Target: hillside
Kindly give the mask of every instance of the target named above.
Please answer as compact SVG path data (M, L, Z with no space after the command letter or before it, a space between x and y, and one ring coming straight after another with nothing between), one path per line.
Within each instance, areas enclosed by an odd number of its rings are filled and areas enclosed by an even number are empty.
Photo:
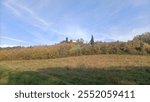
M78 42L70 42L62 41L61 43L49 46L40 46L22 47L6 48L0 48L0 60L21 60L40 59L49 59L66 57L73 56L90 55L109 54L123 54L142 55L149 55L150 53L150 33L148 32L141 35L137 36L130 41L126 42L122 42L118 41L114 42L95 42L91 45L90 43L83 43L83 42L79 40Z
M32 85L43 84L41 85L50 84L55 85L74 84L72 85L79 84L105 85L112 84L110 85L125 84L137 85L142 84L150 84L150 33L144 33L144 34L134 37L133 40L126 42L122 42L118 41L114 42L94 42L94 37L92 43L86 43L86 44L81 41L75 42L69 42L63 41L58 44L53 45L49 46L41 46L25 47L3 48L0 49L0 84L15 84Z

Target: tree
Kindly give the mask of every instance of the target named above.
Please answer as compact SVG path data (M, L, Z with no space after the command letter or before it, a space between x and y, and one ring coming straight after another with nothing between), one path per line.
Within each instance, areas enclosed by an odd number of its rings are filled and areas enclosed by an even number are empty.
M66 41L68 44L68 37L66 37Z
M90 41L91 46L92 45L94 45L94 39L93 34Z
M83 44L84 42L83 38L81 38L77 40L78 43Z
M146 32L141 35L137 35L139 36L134 37L133 42L135 40L139 40L145 43L146 43L150 44L150 32Z

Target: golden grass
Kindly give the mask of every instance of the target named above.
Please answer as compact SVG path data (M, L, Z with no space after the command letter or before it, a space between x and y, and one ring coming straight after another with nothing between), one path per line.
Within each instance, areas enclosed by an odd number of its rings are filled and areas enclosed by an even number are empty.
M2 61L0 62L0 66L4 66L4 67L18 71L35 71L42 68L106 68L104 69L111 68L124 68L133 67L131 68L138 67L140 68L145 67L150 67L150 56L134 55L88 55L90 56L85 56L71 57L63 58L51 59L33 60L20 60L6 61Z

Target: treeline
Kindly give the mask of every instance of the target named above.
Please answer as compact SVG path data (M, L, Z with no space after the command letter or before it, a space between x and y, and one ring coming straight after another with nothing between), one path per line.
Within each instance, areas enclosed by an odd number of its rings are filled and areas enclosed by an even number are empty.
M72 56L90 55L103 54L126 54L145 55L149 55L150 53L150 33L148 32L141 35L134 37L133 40L126 42L122 42L118 41L114 42L94 42L86 44L82 41L74 42L66 42L64 41L58 44L50 46L42 46L26 47L22 47L6 48L0 48L0 60L21 60L40 59L45 59L58 58ZM92 39L94 39L93 37Z

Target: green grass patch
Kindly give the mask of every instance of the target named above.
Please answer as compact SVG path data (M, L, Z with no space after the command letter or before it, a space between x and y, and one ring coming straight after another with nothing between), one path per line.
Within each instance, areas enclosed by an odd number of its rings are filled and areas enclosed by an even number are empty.
M150 68L146 68L147 67L140 69L141 68L126 69L122 70L118 69L95 69L86 69L82 68L78 69L58 68L47 68L36 71L31 71L15 72L11 72L7 70L0 70L0 76L3 80L0 80L0 84L22 85L89 85L87 84L94 85L129 85L138 85L143 84L143 85L147 84L150 85Z
M8 84L8 81L11 71L12 70L8 70L6 66L0 66L0 84Z

